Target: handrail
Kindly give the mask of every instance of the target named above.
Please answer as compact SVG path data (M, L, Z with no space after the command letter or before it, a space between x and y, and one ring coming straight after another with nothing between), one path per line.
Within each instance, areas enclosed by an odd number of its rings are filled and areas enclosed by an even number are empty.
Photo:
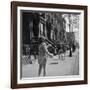
M56 48L55 44L51 41L46 38L47 37L41 36L44 40L45 41L50 44L55 48Z

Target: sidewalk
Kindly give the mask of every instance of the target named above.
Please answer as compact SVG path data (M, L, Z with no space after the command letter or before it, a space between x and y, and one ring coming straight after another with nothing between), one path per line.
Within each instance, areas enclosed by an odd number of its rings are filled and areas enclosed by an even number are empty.
M68 57L68 52L66 53L65 60L60 60L58 57L54 56L53 58L49 58L48 56L47 60L46 71L46 76L58 76L73 75L78 75L79 73L79 57L78 50L76 50L75 53L74 52L72 57ZM25 77L38 77L38 62L37 61L39 60L33 60L33 64L31 64L23 65L22 70L22 76ZM41 75L42 77L42 74Z

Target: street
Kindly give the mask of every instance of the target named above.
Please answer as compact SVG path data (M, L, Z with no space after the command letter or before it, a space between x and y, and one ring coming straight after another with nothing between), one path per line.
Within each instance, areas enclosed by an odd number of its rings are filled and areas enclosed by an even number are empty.
M58 56L54 56L53 58L48 57L47 59L46 70L46 76L60 76L75 75L79 75L79 51L77 48L76 50L72 55L72 57L67 56L69 55L69 51L67 51L65 55L65 59L63 60L59 59L59 57ZM22 64L22 77L26 78L25 77L31 78L29 77L38 77L38 62L37 58L36 61L33 57L32 64ZM44 76L42 74L41 72L41 76Z

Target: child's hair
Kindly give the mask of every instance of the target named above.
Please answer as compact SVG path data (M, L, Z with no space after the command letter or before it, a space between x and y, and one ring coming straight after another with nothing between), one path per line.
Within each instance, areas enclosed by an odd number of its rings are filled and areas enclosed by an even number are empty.
M44 42L44 40L41 36L39 39L39 44L42 44L40 43Z

